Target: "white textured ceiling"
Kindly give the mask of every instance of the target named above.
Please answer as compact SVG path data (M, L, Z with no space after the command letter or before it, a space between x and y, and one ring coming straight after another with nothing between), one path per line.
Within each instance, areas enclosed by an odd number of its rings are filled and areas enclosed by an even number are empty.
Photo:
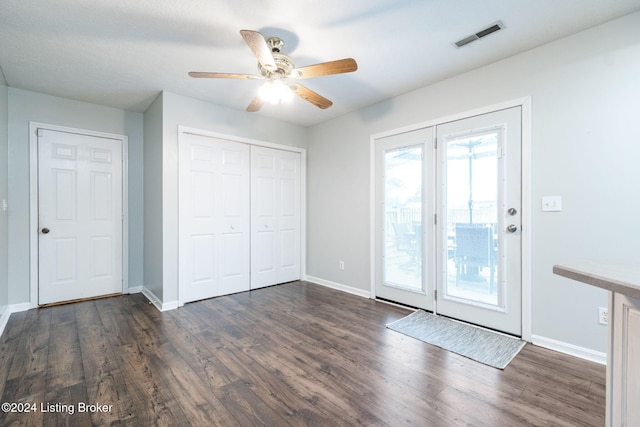
M282 52L290 55L298 67L347 57L355 57L360 68L355 73L320 77L303 81L306 86L332 100L335 104L327 110L321 110L297 97L291 104L278 106L265 105L258 114L308 126L504 58L639 10L639 0L319 0L1 0L0 5L0 65L8 86L124 109L143 112L159 92L164 90L244 111L262 82L258 80L193 79L186 74L191 70L257 74L256 60L238 32L242 29L258 30L266 36L278 36L286 42ZM452 43L499 20L504 23L505 29L460 49L455 48Z

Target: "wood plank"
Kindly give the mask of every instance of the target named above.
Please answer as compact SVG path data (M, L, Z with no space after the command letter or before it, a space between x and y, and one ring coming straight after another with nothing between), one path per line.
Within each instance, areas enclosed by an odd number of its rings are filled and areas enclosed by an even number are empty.
M48 391L52 390L65 389L84 381L84 373L82 365L82 359L79 342L77 324L75 318L75 305L63 305L63 306L40 309L51 311L51 324L49 336L48 355L46 362L47 384Z
M329 351L318 353L314 347L315 341L313 333L308 329L287 339L287 329L277 329L270 325L275 335L270 338L272 342L262 346L271 349L278 349L279 355L287 361L287 367L296 366L304 372L319 372L320 374L311 378L311 383L316 393L328 391L331 396L338 395L338 402L332 402L338 405L346 404L345 411L350 412L364 411L370 396L376 394L375 387L389 391L393 381L367 369L366 364L356 363L347 363L347 367L341 368L345 363L344 357L338 354L331 345L326 346ZM418 386L419 392L408 394L389 392L390 400L388 406L372 405L368 406L368 410L363 413L364 418L373 417L374 423L382 423L379 417L400 417L413 411L416 406L422 409L426 409L426 400L429 396L425 387L431 381L423 381L422 387ZM430 420L434 421L434 425L441 425L440 414L434 411L430 415ZM249 325L257 323L251 318L251 311L244 311L243 318ZM269 338L268 332L255 328L258 334L263 334L263 339ZM291 327L291 318L284 323ZM308 341L300 343L297 338L301 338ZM326 360L329 355L337 360ZM432 396L441 390L443 386L440 386ZM317 354L321 355L321 361L316 358ZM412 401L411 396L420 396ZM230 337L229 346L234 344ZM249 343L251 337L246 337ZM359 396L355 401L353 396ZM244 352L248 349L239 349ZM236 339L235 346L239 343ZM457 415L462 418L462 413Z
M244 352L231 351L228 342L226 345L220 338L214 338L205 334L201 336L194 336L189 333L190 329L183 328L180 319L168 324L169 332L175 341L179 341L179 347L187 350L180 353L192 369L206 379L212 393L219 395L224 387L235 382L239 379L250 388L255 395L266 402L278 412L284 419L292 418L291 422L295 425L311 425L323 417L315 411L295 411L290 408L303 404L300 397L287 388L282 388L279 379L249 357ZM336 425L336 423L327 422L323 424ZM188 312L183 318L190 317ZM201 395L206 394L200 390Z
M16 354L11 364L11 370L8 378L18 378L38 372L44 372L46 368L47 359L49 352L51 315L53 311L45 309L35 309L24 313L25 318L19 340L18 347L14 350Z
M132 402L123 373L116 361L116 357L113 348L106 335L96 305L92 302L81 302L76 307L76 317L78 325L79 342L82 355L83 366L88 400L91 404L107 405L110 409L106 412L100 411L91 412L91 420L94 425L109 425L115 422L121 422L133 424L137 424L136 409Z
M20 347L21 340L23 336L24 326L27 316L26 312L12 314L6 325L4 333L0 339L0 396L3 395L5 385L8 380L16 377L12 368L12 366L15 361L15 355L21 352Z
M110 412L86 414L79 418L49 413L11 414L0 413L0 425L20 424L169 425L183 424L237 426L251 425L338 426L366 425L477 426L514 425L600 426L604 425L605 367L528 344L503 372L387 329L385 325L408 314L411 310L366 299L305 282L296 282L192 303L171 312L160 313L141 295L128 295L12 314L0 344L0 388L3 401L32 401L45 404L60 400L70 404L101 403L114 405Z
M86 407L80 407L84 404L88 404L88 399L86 389L84 383L76 383L66 387L47 388L46 396L41 406L41 411L43 425L62 426L76 426L81 427L91 425L91 413L86 410Z
M2 397L2 403L19 403L32 405L36 404L36 410L28 413L8 412L0 411L0 425L4 426L21 425L42 425L43 421L43 415L40 409L40 405L46 401L46 371L42 370L25 376L8 380L4 386L4 391Z

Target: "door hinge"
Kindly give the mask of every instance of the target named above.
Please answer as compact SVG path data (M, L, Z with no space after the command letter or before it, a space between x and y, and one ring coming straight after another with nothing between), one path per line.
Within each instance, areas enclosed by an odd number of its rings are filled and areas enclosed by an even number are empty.
M437 225L437 214L434 214L434 225Z
M437 290L434 290L434 300L437 300Z

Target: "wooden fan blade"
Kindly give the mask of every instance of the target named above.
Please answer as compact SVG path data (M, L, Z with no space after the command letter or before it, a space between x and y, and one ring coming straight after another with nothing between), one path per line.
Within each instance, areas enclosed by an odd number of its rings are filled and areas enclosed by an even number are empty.
M255 75L247 74L226 73L208 72L188 72L189 76L196 78L216 78L239 79L261 79L264 77Z
M325 109L329 107L334 103L315 92L301 85L297 84L292 84L288 87L296 94L307 101L322 109Z
M246 109L247 112L256 112L260 110L264 103L263 99L259 96L257 95L251 102L247 108Z
M346 73L357 71L357 64L355 60L351 58L344 59L333 61L312 65L295 69L291 73L291 77L295 77L302 79L327 75Z
M277 68L270 49L262 34L258 32L250 30L241 30L240 32L245 41L259 61L262 66L270 70L276 70Z

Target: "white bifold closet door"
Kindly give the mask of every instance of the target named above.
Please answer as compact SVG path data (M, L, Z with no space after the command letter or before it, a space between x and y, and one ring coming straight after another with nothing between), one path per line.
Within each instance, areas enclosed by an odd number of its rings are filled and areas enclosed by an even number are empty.
M181 303L249 290L250 280L250 158L248 145L205 136L182 134L180 139L179 186L179 296Z
M299 153L257 146L251 146L251 288L253 289L300 279L301 225L301 157Z
M184 303L300 279L301 247L301 153L252 145L208 136L182 133L180 137L179 168L179 301Z

